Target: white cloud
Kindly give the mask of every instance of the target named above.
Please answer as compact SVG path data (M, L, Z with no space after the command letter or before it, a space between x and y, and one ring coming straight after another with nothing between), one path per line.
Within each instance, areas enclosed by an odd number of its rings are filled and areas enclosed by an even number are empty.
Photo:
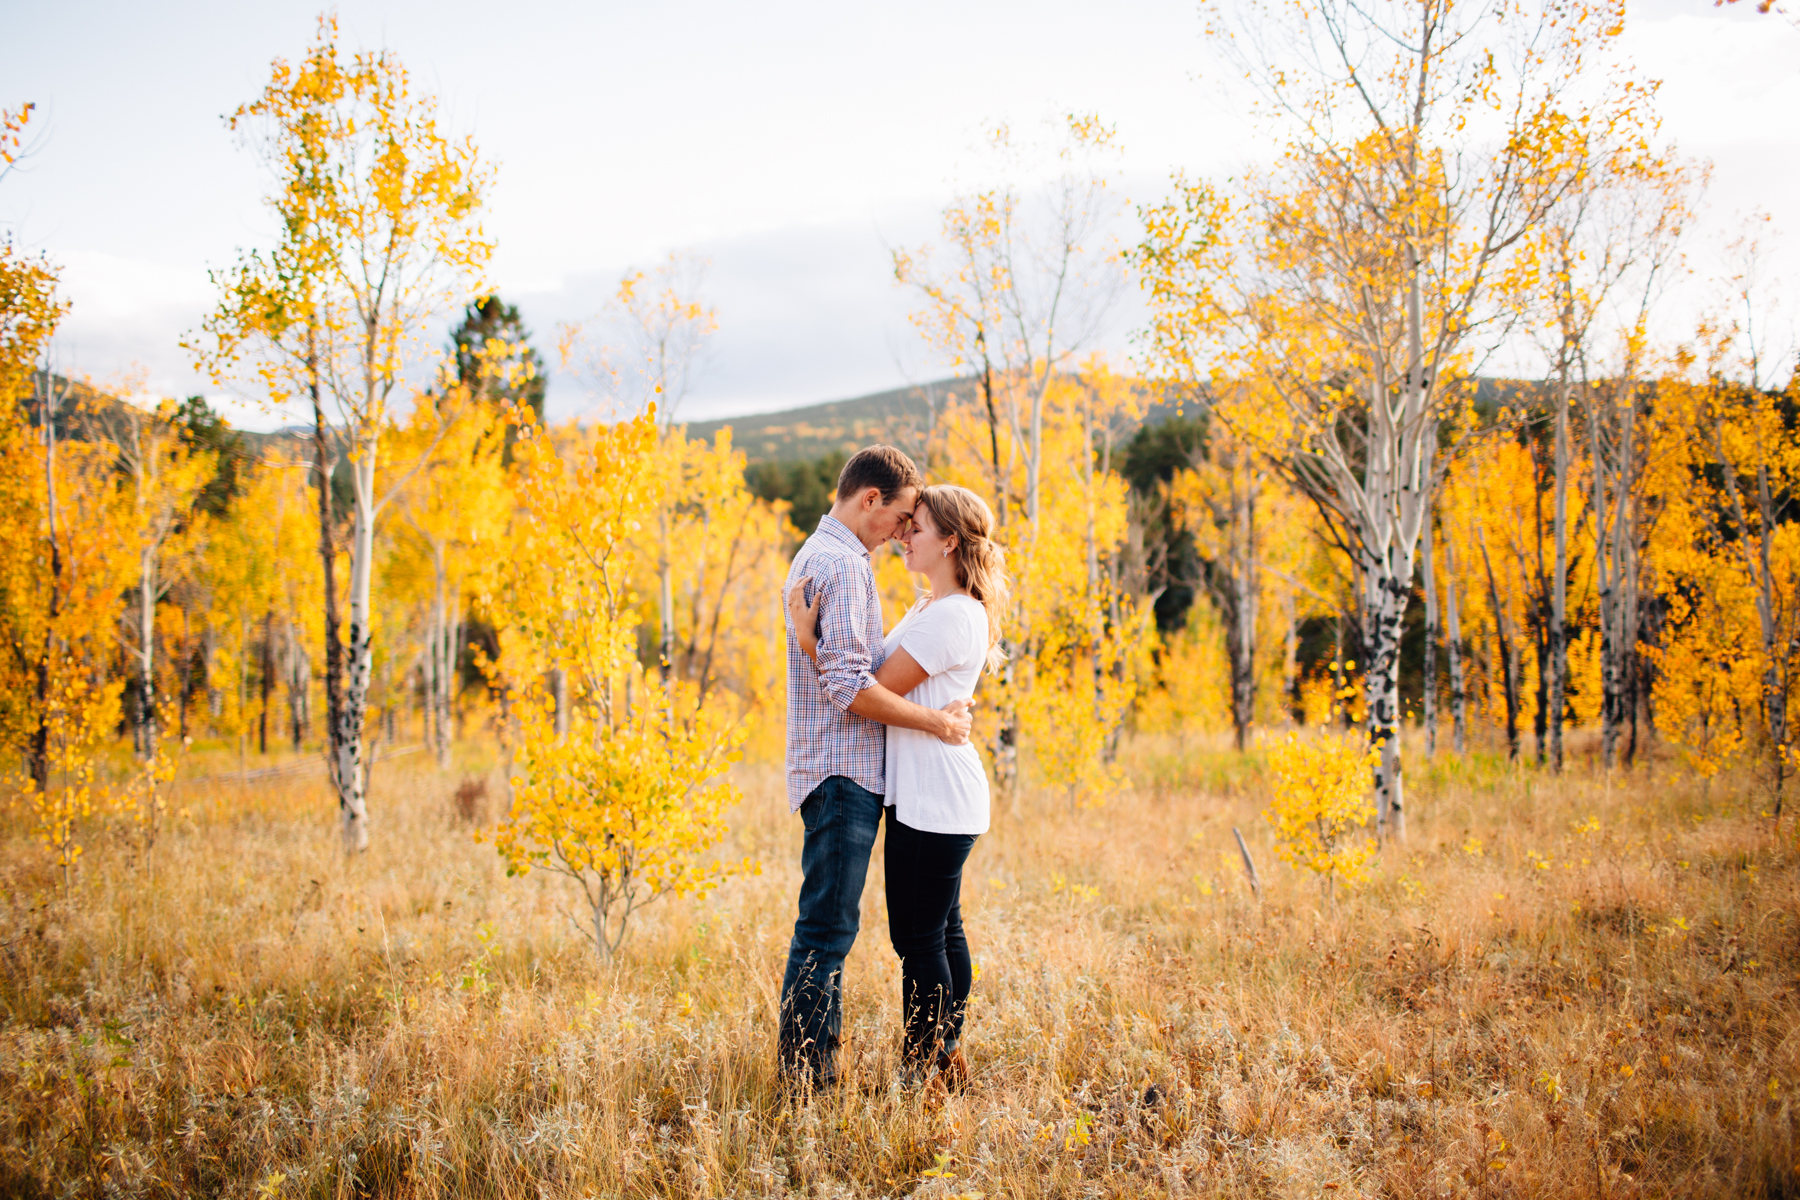
M554 321L592 314L622 269L685 246L709 256L722 330L687 410L695 417L831 398L935 374L905 321L906 299L892 287L884 243L921 241L959 180L971 180L981 125L1000 118L1025 127L1059 111L1094 109L1119 125L1131 198L1153 199L1172 167L1226 174L1259 152L1260 143L1201 38L1200 18L1189 0L1123 0L1101 12L1069 0L1033 6L936 0L887 9L806 2L565 5L523 2L495 23L491 8L460 0L347 0L339 9L346 42L397 50L422 89L440 94L449 125L472 132L501 169L488 226L501 245L493 273L502 293L521 304L547 357L554 352ZM212 303L205 270L268 238L259 163L223 130L219 116L257 92L272 57L303 49L317 6L293 0L250 6L195 0L172 10L118 3L37 6L14 21L18 44L39 48L9 63L9 92L39 100L47 134L37 158L0 188L0 217L66 265L66 294L76 302L59 351L79 369L104 377L144 363L154 388L178 395L219 389L194 375L178 343ZM1716 160L1706 234L1714 239L1741 213L1767 209L1789 233L1783 274L1800 251L1799 31L1777 17L1705 6L1705 0L1633 0L1625 38L1642 78L1661 78L1665 130L1688 153ZM558 380L553 403L572 411L581 397ZM246 408L242 420L282 423Z

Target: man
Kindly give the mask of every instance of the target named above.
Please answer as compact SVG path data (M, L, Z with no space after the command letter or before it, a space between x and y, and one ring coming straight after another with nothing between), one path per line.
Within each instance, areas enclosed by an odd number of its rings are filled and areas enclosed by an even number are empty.
M780 1040L781 1066L788 1078L825 1087L834 1082L841 1025L843 962L858 932L861 891L884 808L886 724L921 730L958 745L967 740L971 723L966 700L937 711L914 704L876 683L873 675L884 661L882 615L869 552L904 528L923 480L910 458L890 446L872 446L856 453L840 472L834 504L793 559L787 587L806 577L823 596L816 665L797 646L790 617L787 623L787 779L790 810L801 813L805 826L799 908L782 988Z

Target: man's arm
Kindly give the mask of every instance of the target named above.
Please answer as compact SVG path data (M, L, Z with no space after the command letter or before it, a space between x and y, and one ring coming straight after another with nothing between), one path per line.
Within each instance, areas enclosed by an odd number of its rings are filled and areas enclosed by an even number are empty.
M859 693L849 710L884 724L924 731L954 746L966 742L969 734L971 701L959 701L943 710L925 708L903 698L929 678L929 674L903 645L886 659L875 675L874 686Z
M830 594L823 599L816 661L825 695L840 709L881 723L926 732L954 746L966 742L970 731L969 701L956 701L941 711L916 704L877 681L872 669L873 649L867 642L868 604L871 598L841 569L814 570L815 588ZM924 670L912 663L913 680L883 667L889 683L905 683L908 691L925 678ZM912 656L897 650L909 663Z
M858 692L847 711L887 725L918 730L930 734L951 745L961 745L968 741L972 720L970 710L972 700L956 700L941 710L928 708L909 701L878 683L873 683L870 687Z

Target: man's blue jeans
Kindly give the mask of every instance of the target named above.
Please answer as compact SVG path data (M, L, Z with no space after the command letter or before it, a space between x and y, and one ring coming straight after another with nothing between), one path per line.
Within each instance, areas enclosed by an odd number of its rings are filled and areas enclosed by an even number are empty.
M817 1085L835 1082L835 1060L841 1032L843 963L858 933L860 902L872 849L883 815L883 798L843 776L830 776L808 795L800 811L806 828L801 861L803 875L796 921L782 988L779 1041L782 1070L794 1076L807 1075Z

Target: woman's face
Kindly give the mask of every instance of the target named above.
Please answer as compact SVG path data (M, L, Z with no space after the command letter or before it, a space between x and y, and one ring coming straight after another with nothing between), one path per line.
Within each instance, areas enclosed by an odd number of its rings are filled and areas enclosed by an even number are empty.
M910 522L902 528L901 539L904 550L904 562L908 569L925 574L932 563L945 559L949 543L937 528L927 507L921 503L915 507Z

